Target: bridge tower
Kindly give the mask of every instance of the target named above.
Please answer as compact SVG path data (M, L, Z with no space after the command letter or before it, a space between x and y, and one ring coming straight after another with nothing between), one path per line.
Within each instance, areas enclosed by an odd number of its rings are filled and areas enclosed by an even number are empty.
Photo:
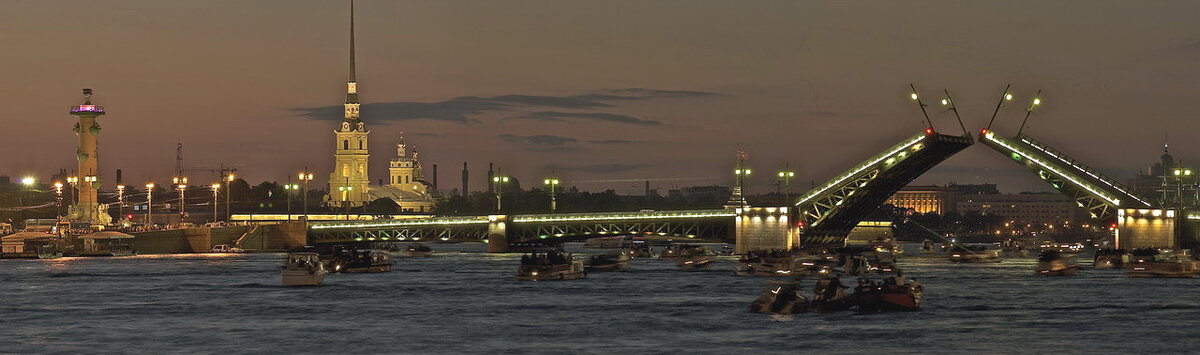
M85 222L95 225L104 225L110 223L112 219L104 205L98 204L97 191L102 184L98 171L97 135L101 132L101 128L96 119L105 114L103 106L91 104L92 89L85 88L82 93L86 101L81 105L72 106L69 113L78 119L73 131L79 136L79 143L77 151L79 182L76 186L78 190L78 201L69 207L69 219L80 222Z

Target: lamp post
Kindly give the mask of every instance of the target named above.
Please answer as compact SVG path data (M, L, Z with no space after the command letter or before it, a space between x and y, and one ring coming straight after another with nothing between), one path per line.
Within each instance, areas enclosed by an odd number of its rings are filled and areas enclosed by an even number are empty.
M556 178L548 178L543 181L549 187L550 205L550 213L556 213L556 191L559 184L560 180Z
M348 194L353 190L353 186L339 186L338 189L341 193L342 199L343 211L346 220L349 220L348 207Z
M1182 194L1183 191L1182 186L1184 180L1191 177L1193 173L1190 168L1177 168L1173 170L1176 181L1176 201L1179 209L1182 209L1183 205L1183 201Z
M56 213L57 217L62 218L62 191L64 184L56 181L53 186L54 186L56 195Z
M123 210L124 204L124 200L123 196L126 186L122 184L118 184L116 187L118 195L118 203L119 211L118 218L123 220L124 216Z
M179 205L180 223L183 223L184 218L186 213L185 208L185 193L188 181L187 177L175 177L172 181L176 188L179 192Z
M221 186L221 182L215 182L210 186L213 193L213 204L212 202L213 209L213 213L212 222L215 224L218 220L218 193Z
M493 180L495 187L497 204L496 205L496 211L501 213L502 207L502 191L503 183L509 182L509 177L500 175L493 176Z
M309 172L306 167L306 169L298 174L299 180L303 181L303 190L301 193L302 195L303 211L306 221L308 218L308 185L309 181L313 180L313 174Z
M71 191L71 199L70 204L73 205L75 204L77 184L79 183L79 178L75 176L71 176L67 178L68 183L72 186Z
M297 184L284 184L285 194L285 198L287 209L287 220L291 221L292 208L290 203L291 199L290 197L291 193L290 190L299 190L300 186Z
M784 190L785 200L785 204L790 202L790 195L792 191L791 188L790 181L795 175L795 171L785 170L779 172L777 174L782 184ZM786 165L784 169L787 169Z
M147 228L153 227L152 214L152 197L153 191L155 184L151 182L146 184L145 186L147 189L147 197L146 220L146 224Z
M34 185L36 181L33 177L25 177L21 179L21 183L25 186L25 190L27 191L31 190L32 185ZM18 194L18 205L24 206L22 194Z
M226 221L230 222L232 218L231 215L231 205L232 193L233 189L232 187L232 183L235 179L235 175L231 172L223 178L226 182Z

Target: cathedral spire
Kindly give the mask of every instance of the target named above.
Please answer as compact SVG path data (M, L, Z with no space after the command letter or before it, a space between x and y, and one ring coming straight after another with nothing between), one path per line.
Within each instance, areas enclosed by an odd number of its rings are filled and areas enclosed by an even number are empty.
M355 44L354 21L354 2L355 1L351 0L350 17L350 31L349 74L348 82L356 82L355 67Z
M351 0L350 13L350 29L349 64L349 73L347 85L347 91L346 104L348 105L352 104L357 105L358 103L356 83L355 47L354 1ZM347 119L352 119L357 120L357 112L355 112L352 118L348 116Z

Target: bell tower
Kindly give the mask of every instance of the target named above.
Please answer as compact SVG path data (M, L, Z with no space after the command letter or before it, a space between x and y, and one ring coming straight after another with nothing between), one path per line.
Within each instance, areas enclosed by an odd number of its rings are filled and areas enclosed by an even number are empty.
M359 115L360 104L358 100L355 67L354 7L351 0L350 21L349 74L346 98L344 105L344 118L335 131L335 164L329 180L329 194L326 202L334 206L358 207L368 202L369 166L368 137L369 133Z

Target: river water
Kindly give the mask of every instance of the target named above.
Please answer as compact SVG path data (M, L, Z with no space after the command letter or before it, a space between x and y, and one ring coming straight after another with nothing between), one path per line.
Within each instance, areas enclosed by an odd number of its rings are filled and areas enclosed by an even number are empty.
M591 273L586 279L557 282L518 282L513 276L520 254L486 254L482 244L433 244L438 254L427 258L396 257L396 269L390 273L328 276L323 287L287 288L278 286L282 254L136 256L124 258L66 258L54 260L0 260L0 352L116 352L395 353L529 352L540 353L731 353L744 350L772 353L795 352L881 352L961 353L970 351L1011 353L1042 352L1196 352L1200 330L1200 279L1130 279L1122 271L1083 269L1076 277L1048 278L1033 276L1033 259L1010 259L998 264L953 264L940 258L908 257L899 262L908 276L922 280L927 294L920 312L858 315L852 313L800 314L786 322L744 311L763 288L766 278L733 276L734 258L724 258L709 271L681 272L670 262L638 258L627 272Z

